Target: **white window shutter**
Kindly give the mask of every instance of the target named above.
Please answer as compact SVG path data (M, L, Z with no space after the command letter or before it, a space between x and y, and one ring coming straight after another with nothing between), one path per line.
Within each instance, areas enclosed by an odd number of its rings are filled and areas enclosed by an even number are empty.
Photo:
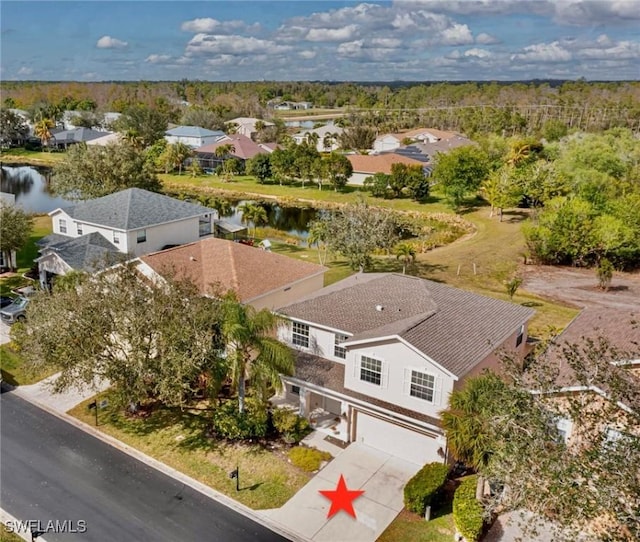
M444 380L440 377L436 376L435 378L434 385L434 404L437 405L441 405L442 401L442 380Z
M354 373L353 375L355 379L359 379L359 369L361 361L361 357L359 354L358 356L354 356Z
M410 395L411 373L411 369L405 367L404 372L403 393L408 396Z

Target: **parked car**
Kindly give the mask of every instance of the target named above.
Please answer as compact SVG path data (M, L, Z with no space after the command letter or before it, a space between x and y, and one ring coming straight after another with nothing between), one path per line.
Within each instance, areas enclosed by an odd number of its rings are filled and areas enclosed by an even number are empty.
M26 309L30 301L25 297L17 297L14 301L0 311L0 317L2 321L7 324L12 324L18 321L23 321L26 317Z
M12 304L14 300L14 298L7 296L0 296L0 309L2 309L6 307L7 306Z

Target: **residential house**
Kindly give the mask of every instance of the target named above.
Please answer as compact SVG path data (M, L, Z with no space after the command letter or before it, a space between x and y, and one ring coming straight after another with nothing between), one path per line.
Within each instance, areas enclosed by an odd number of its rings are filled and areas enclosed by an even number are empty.
M262 123L263 127L274 126L274 123L266 121L261 119L245 117L238 117L225 122L225 126L229 127L229 132L233 131L236 134L242 135L250 138L259 131L256 127L256 123Z
M363 186L365 179L377 173L391 174L391 169L393 164L400 163L408 165L420 165L424 169L426 165L423 161L393 153L378 154L362 155L358 154L346 155L351 163L354 171L348 181L349 184Z
M89 128L80 127L82 128L66 129L54 129L50 130L52 137L46 144L50 147L54 147L60 149L64 148L65 149L71 145L79 143L88 143L93 140L103 137L109 133Z
M319 152L330 152L339 149L340 147L339 137L344 131L342 127L332 124L326 124L326 125L313 129L300 131L292 136L294 140L298 145L307 142L311 139L316 141L315 146Z
M303 261L224 239L208 238L196 242L139 257L139 269L148 276L170 273L179 278L187 278L197 285L202 295L209 295L217 291L235 290L241 303L250 304L258 310L264 308L273 309L293 302L298 299L323 287L326 267Z
M423 128L418 128L407 132L380 135L374 142L373 150L377 152L384 152L393 151L403 146L405 141L409 141L413 143L435 144L440 143L439 147L443 150L447 150L447 141L460 147L461 141L472 143L468 139L454 132ZM435 149L434 152L427 154L435 155Z
M104 132L105 135L88 141L85 143L89 146L105 146L111 144L115 144L120 143L122 139L122 135L117 132L113 133L109 132Z
M307 110L313 108L313 103L305 101L299 102L284 100L280 98L276 98L268 101L267 106L275 110Z
M279 337L298 352L294 376L283 376L284 392L276 401L292 403L319 428L346 442L359 442L419 464L434 461L443 462L447 456L447 447L439 412L446 407L450 393L461 386L465 379L486 369L499 367L497 352L502 349L524 355L527 341L527 323L534 313L532 309L471 293L431 281L399 274L356 274L276 311L290 321L279 330Z
M208 144L196 149L195 154L200 164L203 169L214 169L221 164L228 158L236 158L243 163L259 154L268 154L274 151L266 145L256 143L247 136L239 134L233 134L231 135L226 135L214 143ZM216 150L225 145L232 145L232 150L226 156L216 156Z
M640 388L640 303L636 309L614 308L586 308L571 323L553 342L548 351L536 361L537 365L556 372L555 388L549 396L560 405L570 397L583 396L591 398L584 403L593 408L601 408L604 401L613 402L616 414L602 420L600 430L608 441L614 442L631 430L628 414L634 412L636 416L640 415L640 396L637 392ZM587 341L593 341L596 346L600 338L604 338L616 351L622 354L624 359L613 360L605 367L597 364L582 369L583 374L579 375L570 367L562 353L563 349L573 350L575 345L579 345ZM594 435L583 435L580 430L574 430L576 422L567 408L567 416L558 419L557 427L567 443L577 443L584 438L592 439ZM640 429L636 425L635 430L636 437L640 438ZM625 380L630 386L624 385Z
M224 132L217 130L210 130L195 126L178 126L165 131L165 137L166 141L171 144L182 143L194 149L217 141L225 136Z

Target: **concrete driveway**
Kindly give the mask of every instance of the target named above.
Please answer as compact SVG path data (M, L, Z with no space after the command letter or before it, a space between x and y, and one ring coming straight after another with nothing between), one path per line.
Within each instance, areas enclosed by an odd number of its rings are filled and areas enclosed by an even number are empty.
M9 343L11 339L10 338L10 326L2 322L0 322L0 345L3 344Z
M291 499L281 508L267 512L268 516L305 538L317 542L374 542L403 508L403 486L419 470L420 465L405 461L361 444L354 443L334 459ZM332 490L336 488L340 475L344 476L348 489L361 489L366 492L354 501L356 520L342 511L327 520L327 515L331 502L318 492L324 490Z

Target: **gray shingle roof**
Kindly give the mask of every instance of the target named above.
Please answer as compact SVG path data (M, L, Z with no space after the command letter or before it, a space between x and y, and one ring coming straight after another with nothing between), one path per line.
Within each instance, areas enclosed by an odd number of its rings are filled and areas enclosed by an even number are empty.
M208 137L213 136L222 137L226 134L219 130L212 131L201 127L195 126L178 126L168 130L164 133L169 136L186 137Z
M133 230L198 216L216 211L200 205L179 200L163 195L136 188L131 188L99 198L85 201L62 209L73 219L84 222L121 230Z
M54 252L66 263L71 267L76 270L91 272L98 270L113 264L125 256L100 233L94 232L75 238L71 238L66 242L48 246L45 250L47 252Z
M315 323L343 331L351 335L349 342L393 335L399 336L457 376L463 376L535 314L532 309L450 287L433 281L396 274L371 274L356 275L309 295L297 303L281 308L279 312L292 318Z

